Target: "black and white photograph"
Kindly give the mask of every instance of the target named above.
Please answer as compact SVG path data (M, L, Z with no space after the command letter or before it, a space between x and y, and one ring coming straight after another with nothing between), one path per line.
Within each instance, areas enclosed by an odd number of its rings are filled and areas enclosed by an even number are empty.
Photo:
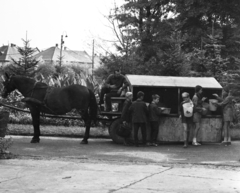
M0 0L1 9L0 14L1 21L0 40L0 193L6 193L204 193L240 193L240 0L47 0Z

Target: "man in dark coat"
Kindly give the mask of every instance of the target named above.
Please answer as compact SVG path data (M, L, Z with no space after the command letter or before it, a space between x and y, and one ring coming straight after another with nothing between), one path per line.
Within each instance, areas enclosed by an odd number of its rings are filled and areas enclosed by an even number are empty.
M139 145L138 140L138 131L140 127L141 129L143 145L146 145L146 127L148 111L146 104L143 100L144 96L144 93L141 91L140 90L137 94L137 100L133 102L134 103L130 106L129 110L132 116L132 121L134 129L134 142L136 147L140 146Z
M124 101L123 108L122 112L121 117L122 124L126 125L127 124L130 128L131 126L131 116L129 110L129 109L132 104L132 96L133 98L132 92L127 92L125 96L126 96L126 100ZM124 145L129 145L128 139L131 135L131 132L129 132L129 136L125 136L124 139Z
M122 91L129 86L129 84L125 77L125 76L122 75L120 69L118 69L114 71L114 74L111 74L107 79L104 85L101 90L100 97L99 105L103 104L104 102L104 95L106 94L105 98L106 102L106 111L111 111L111 97L118 97L120 96Z

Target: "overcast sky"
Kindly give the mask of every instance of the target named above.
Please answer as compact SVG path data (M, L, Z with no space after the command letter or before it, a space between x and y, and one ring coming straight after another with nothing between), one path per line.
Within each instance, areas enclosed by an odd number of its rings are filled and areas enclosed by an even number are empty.
M109 14L110 9L114 7L114 0L0 0L1 9L0 13L1 19L0 42L0 46L13 43L19 46L23 46L22 38L25 39L27 34L28 39L30 39L30 47L37 47L42 50L58 44L60 45L61 35L67 35L68 37L64 39L66 47L72 50L87 50L88 52L91 50L92 40L95 39L95 45L100 44L107 49L107 45L104 45L98 38L107 39L113 39L114 37L111 29L107 27L108 23L104 16ZM123 0L115 0L119 6L125 1ZM96 47L96 52L104 51L101 47Z

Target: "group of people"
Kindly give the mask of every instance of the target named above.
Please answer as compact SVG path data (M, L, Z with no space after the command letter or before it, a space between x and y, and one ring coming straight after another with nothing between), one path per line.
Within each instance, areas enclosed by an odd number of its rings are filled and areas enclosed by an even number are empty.
M142 138L142 144L145 145L158 146L157 141L159 126L159 122L162 112L165 108L159 108L158 105L160 96L156 94L152 95L152 101L148 107L144 101L144 94L141 90L137 93L137 97L136 101L132 102L133 94L127 91L125 95L126 99L124 103L122 112L121 117L121 121L123 125L133 125L134 135L134 145L138 147L139 145L138 134L139 128L141 128ZM191 126L193 125L193 134L192 145L197 146L202 145L198 142L197 138L201 123L202 115L206 110L203 106L204 101L208 98L202 96L203 89L199 84L195 88L195 93L191 101L189 93L185 92L182 93L182 101L179 107L180 118L182 122L183 130L184 144L184 148L188 147L189 139L189 131ZM126 89L129 85L129 84L125 77L120 73L122 72L118 69L114 71L114 74L110 75L106 81L104 86L101 91L99 104L104 104L104 95L105 97L106 107L106 111L111 111L111 97L116 97L121 95L122 91ZM222 143L225 145L231 145L230 123L233 121L233 110L234 112L232 91L227 88L223 88L223 93L222 98L216 94L212 94L219 101L213 104L222 107L223 117L224 139ZM151 129L150 134L150 141L151 142L147 143L147 132L146 128L148 120ZM124 137L124 144L128 146L128 137Z
M157 146L158 146L157 141L159 126L159 120L161 113L161 111L165 108L159 108L157 104L158 104L160 96L156 94L152 95L152 103L147 107L146 103L143 101L144 97L144 93L140 90L137 94L137 98L136 101L132 102L132 96L133 96L131 92L127 92L126 95L126 99L124 103L122 112L121 117L122 124L131 124L133 125L134 133L134 144L137 148L139 146L139 142L138 135L139 128L141 128L142 140L142 145ZM147 124L148 120L151 128L150 137L150 141L151 142L147 143ZM124 144L127 145L129 144L128 139L129 136L124 138Z
M197 142L197 138L198 132L200 128L200 124L202 119L202 115L205 110L207 110L203 107L203 103L206 99L206 97L203 97L202 94L203 90L201 86L197 85L195 88L195 94L191 100L189 95L190 94L186 92L182 93L183 102L180 105L180 117L182 121L183 128L184 144L184 148L188 147L189 131L192 124L193 122L194 124L193 138L192 145L198 146L202 144ZM218 96L218 94L213 94L214 97L216 97L217 101L213 103L213 105L218 106L222 108L223 126L224 136L224 140L221 142L226 146L231 145L230 123L233 122L234 116L234 98L232 94L232 90L231 90L227 87L226 86L223 90L222 97Z

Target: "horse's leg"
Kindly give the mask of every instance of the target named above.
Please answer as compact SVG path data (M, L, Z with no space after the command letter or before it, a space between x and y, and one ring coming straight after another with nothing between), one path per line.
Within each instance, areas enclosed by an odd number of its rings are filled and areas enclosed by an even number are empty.
M88 140L90 132L91 122L90 116L89 115L87 111L83 114L83 117L82 117L84 121L85 125L85 132L84 137L80 144L88 144Z
M36 108L31 108L30 110L32 118L32 122L34 130L34 135L31 141L31 143L39 143L40 139L40 111Z

